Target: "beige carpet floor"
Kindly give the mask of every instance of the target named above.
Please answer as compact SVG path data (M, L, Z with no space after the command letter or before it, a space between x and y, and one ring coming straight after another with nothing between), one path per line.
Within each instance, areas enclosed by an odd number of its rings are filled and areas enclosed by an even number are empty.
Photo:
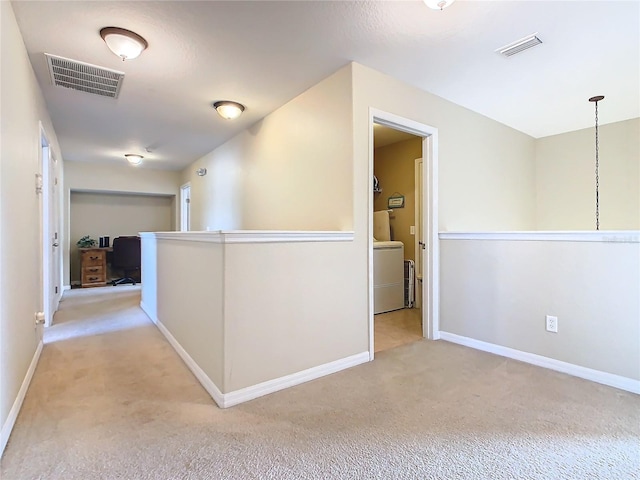
M640 478L640 396L448 343L423 340L376 355L376 361L224 410L218 409L165 340L138 307L139 289L122 286L66 292L54 326L48 330L42 356L0 466L1 480L54 479L67 480L120 479L606 479L619 480Z

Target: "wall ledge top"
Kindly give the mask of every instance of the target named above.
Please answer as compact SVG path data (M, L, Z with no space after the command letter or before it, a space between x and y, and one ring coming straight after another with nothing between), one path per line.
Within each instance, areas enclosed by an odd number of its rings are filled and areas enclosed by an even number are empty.
M286 231L264 230L223 230L219 231L162 232L141 232L140 236L145 239L170 240L227 244L244 243L288 243L311 242L344 242L353 241L355 233L348 231Z
M549 241L582 242L623 243L640 243L640 230L620 230L612 231L602 230L600 231L507 231L485 232L439 232L439 239L444 240L495 240L518 241Z

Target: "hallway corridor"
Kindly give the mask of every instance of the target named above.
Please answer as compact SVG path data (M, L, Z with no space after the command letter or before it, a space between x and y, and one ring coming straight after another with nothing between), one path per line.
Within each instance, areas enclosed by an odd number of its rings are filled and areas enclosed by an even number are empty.
M167 438L178 438L199 416L220 415L220 411L161 334L139 307L140 293L139 285L67 290L54 319L54 325L46 330L42 354L19 416L3 457L0 477L4 480L33 478L52 479L134 478L116 476L116 466L124 460L145 465L145 470L160 461L166 447L176 448ZM124 467L135 469L135 464Z

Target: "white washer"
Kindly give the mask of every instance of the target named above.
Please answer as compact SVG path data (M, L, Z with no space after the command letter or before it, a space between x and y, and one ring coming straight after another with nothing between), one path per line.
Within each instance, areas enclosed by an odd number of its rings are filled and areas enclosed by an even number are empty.
M404 246L402 242L398 241L375 241L373 247L374 289L374 314L386 312L404 308Z

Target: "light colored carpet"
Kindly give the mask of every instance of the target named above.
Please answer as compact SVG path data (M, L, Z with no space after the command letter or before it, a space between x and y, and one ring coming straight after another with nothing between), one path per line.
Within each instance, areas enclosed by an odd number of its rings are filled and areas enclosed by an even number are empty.
M444 342L420 341L376 355L376 361L224 410L218 409L161 335L138 308L139 288L125 286L66 292L53 328L49 329L40 362L1 463L1 480L54 479L382 479L640 479L640 396Z

